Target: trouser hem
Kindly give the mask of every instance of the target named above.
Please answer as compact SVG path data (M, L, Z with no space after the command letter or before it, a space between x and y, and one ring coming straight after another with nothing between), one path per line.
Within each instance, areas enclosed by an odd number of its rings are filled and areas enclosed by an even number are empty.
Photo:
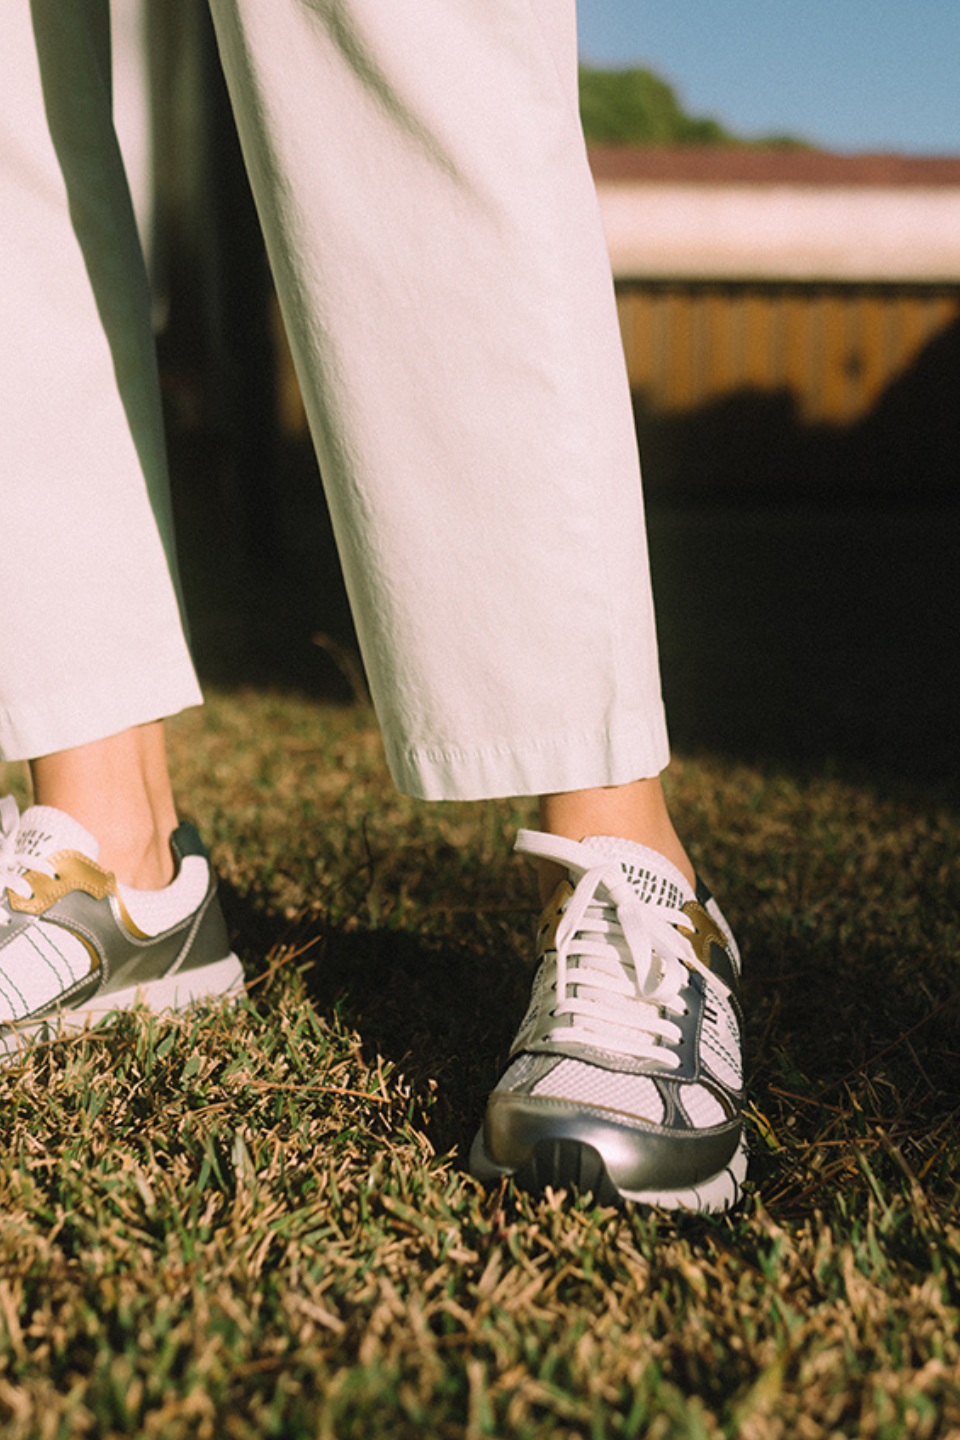
M202 703L202 694L195 679L169 672L150 675L150 683L111 692L95 685L75 691L55 691L44 694L42 704L0 707L0 758L6 761L31 759L105 738L137 725L149 723Z
M505 743L473 748L449 746L393 747L385 737L388 764L398 790L422 800L472 800L555 793L622 784L661 773L670 760L666 728L661 716L657 722L591 731L574 731L514 745Z

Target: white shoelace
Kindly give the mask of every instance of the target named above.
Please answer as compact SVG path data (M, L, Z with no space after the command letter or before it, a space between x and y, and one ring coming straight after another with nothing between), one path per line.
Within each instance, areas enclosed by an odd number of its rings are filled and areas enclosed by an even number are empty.
M668 1017L686 1013L680 993L693 969L706 977L710 973L697 958L689 941L674 928L690 922L679 907L656 900L642 901L616 858L599 858L589 845L535 832L520 831L515 849L536 857L556 861L580 876L559 920L556 935L557 990L553 1016L574 1018L539 1036L613 1050L637 1059L652 1060L675 1069L681 1062L670 1047L681 1039L681 1028Z
M15 798L9 795L0 799L0 901L7 890L24 899L32 899L33 891L27 879L22 861L16 853L16 843L20 822L19 810ZM31 857L30 869L54 877L55 869L42 859ZM14 917L4 904L0 904L0 926L8 926Z
M200 906L208 889L210 872L208 862L199 855L189 855L180 861L174 879L166 886L153 890L118 884L115 890L127 919L121 923L131 924L144 937L152 937L182 921ZM56 866L42 855L17 853L17 841L23 822L13 796L0 798L0 927L10 926L15 916L4 902L7 892L28 900L35 894L29 874L58 878ZM86 856L90 835L83 844L79 838L87 833L68 816L61 814L60 818L68 828L56 844L55 855L62 849L80 849Z

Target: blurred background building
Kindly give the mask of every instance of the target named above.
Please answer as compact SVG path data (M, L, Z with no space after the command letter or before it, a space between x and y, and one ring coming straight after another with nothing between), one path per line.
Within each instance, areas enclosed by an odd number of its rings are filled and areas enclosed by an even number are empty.
M747 490L885 491L954 489L960 477L960 159L833 155L804 148L596 147L590 152L618 291L622 333L650 483L686 490L738 486Z
M591 144L591 156L618 291L621 322L649 489L673 494L897 491L943 492L960 478L960 159L833 155L797 144L743 145L714 122L686 118L666 82L636 71L632 88L619 77L588 76L583 102L588 134L610 134L633 104L634 131L658 138L656 145ZM173 428L207 431L244 459L228 485L238 517L255 501L257 545L271 544L270 496L277 444L305 434L303 411L280 325L203 0L162 7L131 0L114 7L117 113L154 281L164 384Z

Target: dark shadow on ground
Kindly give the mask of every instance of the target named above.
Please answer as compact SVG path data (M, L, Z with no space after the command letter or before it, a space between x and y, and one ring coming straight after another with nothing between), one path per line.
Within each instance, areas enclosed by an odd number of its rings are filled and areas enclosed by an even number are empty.
M528 999L530 976L505 947L452 939L437 940L394 930L358 929L347 932L316 916L292 925L260 899L223 884L222 898L231 938L245 966L252 1001L270 1003L264 984L270 956L292 947L297 954L288 962L302 968L306 992L323 1016L338 1013L345 1024L359 1033L367 1060L373 1063L379 1054L395 1064L419 1096L429 1098L428 1133L439 1153L458 1152L464 1161L489 1092L505 1062L509 1046Z
M252 1003L271 1007L268 971L283 950L302 972L305 993L323 1016L335 1016L358 1034L368 1064L380 1056L397 1066L426 1112L425 1130L439 1154L455 1153L463 1167L489 1092L505 1065L509 1046L527 1002L530 972L517 962L518 944L497 942L479 928L440 937L390 929L343 929L317 914L292 923L259 897L224 886L224 907L231 935L246 968ZM837 924L803 926L793 906L789 933L765 905L738 918L739 936L752 963L748 965L745 1045L750 1092L765 1114L797 1115L799 1137L822 1118L822 1106L842 1114L866 1077L878 1082L880 1098L899 1095L897 1115L906 1110L917 1134L955 1121L960 1099L956 1028L958 998L949 965L934 966L918 986L914 956L891 951L889 933L858 935L855 945ZM784 1157L767 1157L757 1173L777 1177ZM930 910L946 939L952 931L940 905ZM938 893L937 877L929 877L932 900Z

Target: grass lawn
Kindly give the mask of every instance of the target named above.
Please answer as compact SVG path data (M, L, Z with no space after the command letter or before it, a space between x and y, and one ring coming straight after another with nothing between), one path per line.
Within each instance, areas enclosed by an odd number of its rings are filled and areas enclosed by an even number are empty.
M485 1194L463 1171L464 1154L525 999L533 877L509 844L531 812L519 805L421 806L392 792L368 711L270 692L223 689L172 725L172 752L183 808L207 836L225 883L228 915L251 985L239 1008L158 1020L139 1013L78 1041L44 1047L0 1073L0 1420L4 1440L78 1436L237 1437L652 1437L884 1437L960 1435L960 1291L957 863L960 817L927 789L843 780L822 769L680 756L669 777L677 821L736 928L746 957L752 1156L750 1193L735 1216L698 1219L602 1209L557 1196L534 1202L506 1188Z

